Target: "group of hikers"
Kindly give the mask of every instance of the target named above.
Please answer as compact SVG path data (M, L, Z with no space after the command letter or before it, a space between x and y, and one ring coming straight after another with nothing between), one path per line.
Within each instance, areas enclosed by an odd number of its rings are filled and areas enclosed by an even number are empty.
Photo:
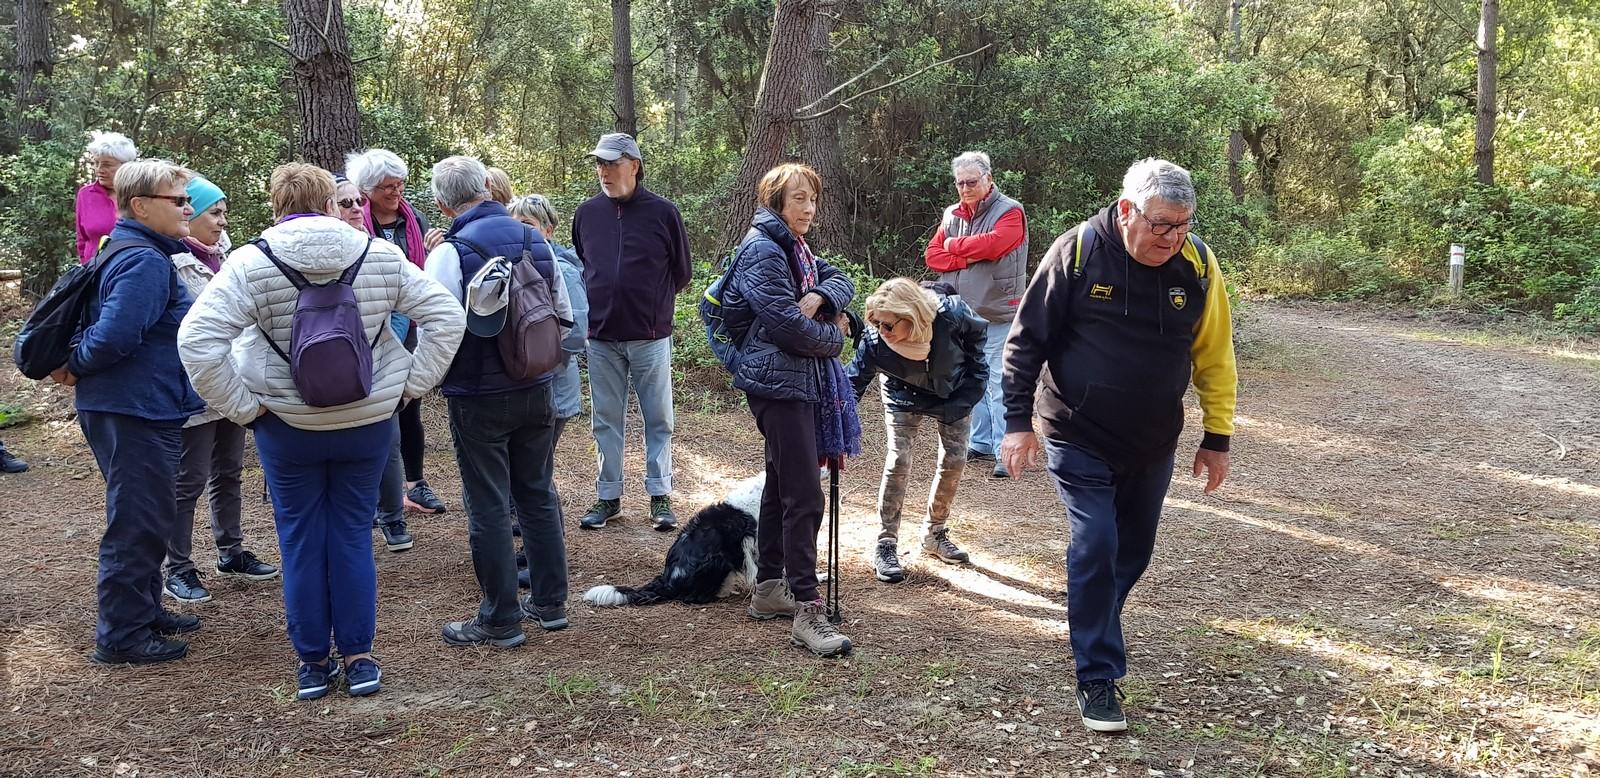
M571 248L554 243L560 216L544 195L514 195L508 176L468 155L435 163L428 189L449 228L435 228L406 200L407 164L382 148L353 153L339 174L299 162L276 167L268 185L274 224L248 243L229 243L226 194L202 176L168 160L142 159L126 136L95 132L86 154L95 174L78 193L78 254L99 282L69 356L50 378L74 388L79 423L106 481L106 530L101 542L94 660L111 665L179 660L200 618L166 609L162 597L193 603L211 599L192 559L193 511L205 491L221 574L265 581L281 573L246 548L240 522L245 429L251 429L273 505L289 637L298 658L298 697L315 700L342 683L353 696L377 692L375 527L391 552L412 548L405 513L448 510L424 477L422 397L438 387L445 398L480 602L475 613L440 629L450 645L520 646L526 620L552 631L568 626L565 522L553 479L556 443L584 402L578 359L585 361L597 462L594 503L577 524L596 531L624 514L624 419L631 389L644 422L646 512L655 530L674 531L672 349L674 301L693 278L687 233L676 205L645 188L644 154L630 135L605 134L589 153L600 190L571 214ZM998 190L987 154L966 151L950 163L957 202L946 209L924 252L932 280L890 279L866 296L859 316L850 309L861 290L806 243L825 184L806 164L782 163L759 179L753 221L716 285L721 356L766 442L751 615L789 618L791 641L823 657L851 651L818 593L817 538L825 512L818 464L860 451L856 403L879 377L887 452L877 507L881 529L871 563L878 581L904 580L899 531L914 445L925 420L940 433L936 469L920 540L922 554L956 565L970 558L949 536L953 502L967 461L990 461L994 478L1019 478L1043 453L1069 519L1068 612L1082 721L1097 732L1125 729L1116 681L1127 673L1120 610L1150 558L1184 418L1182 398L1192 378L1205 426L1192 469L1212 491L1226 477L1236 386L1227 295L1215 257L1194 234L1195 191L1186 170L1152 158L1131 165L1117 200L1053 242L1029 281L1025 208Z

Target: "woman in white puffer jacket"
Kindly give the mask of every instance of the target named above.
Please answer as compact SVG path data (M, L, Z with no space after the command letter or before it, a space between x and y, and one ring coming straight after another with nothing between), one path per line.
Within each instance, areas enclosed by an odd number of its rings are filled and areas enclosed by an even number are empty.
M361 400L330 407L311 406L301 397L282 353L291 353L291 329L299 292L289 280L254 243L237 247L186 316L179 331L179 353L196 391L212 408L238 424L254 424L258 451L273 500L284 575L284 595L289 635L299 658L299 697L310 700L324 695L342 670L330 657L330 630L342 657L351 695L371 694L380 688L380 670L370 653L376 626L376 572L369 535L379 480L396 433L393 415L400 401L420 398L442 380L463 335L465 314L452 295L422 273L391 243L376 241L333 216L335 184L329 172L300 162L274 169L269 188L277 224L261 234L273 256L314 284L330 283L366 253L353 284L367 343L373 343L371 391ZM391 311L416 321L423 332L416 352L408 353L388 325ZM253 329L244 346L228 358L233 340Z

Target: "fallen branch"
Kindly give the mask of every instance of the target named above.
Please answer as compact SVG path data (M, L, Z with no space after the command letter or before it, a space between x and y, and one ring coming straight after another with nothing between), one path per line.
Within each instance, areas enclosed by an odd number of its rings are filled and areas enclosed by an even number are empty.
M1558 446L1559 452L1556 458L1558 461L1563 460L1567 453L1568 449L1560 440L1542 431L1537 434L1539 434L1545 437Z
M812 114L794 117L796 121L807 121L820 118L840 109L847 107L854 101L866 96L892 87L905 82L934 68L976 55L994 47L996 43L990 43L972 51L930 64L912 73L890 82L856 94L825 110Z

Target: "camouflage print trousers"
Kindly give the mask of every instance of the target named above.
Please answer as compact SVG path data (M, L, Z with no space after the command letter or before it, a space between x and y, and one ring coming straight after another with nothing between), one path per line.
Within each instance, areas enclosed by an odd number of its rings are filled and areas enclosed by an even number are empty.
M937 469L927 508L927 535L932 536L945 530L952 503L965 467L970 423L967 417L949 422L941 422L934 418L917 414L892 412L885 413L886 443L886 461L878 502L881 525L879 540L897 541L906 489L912 465L912 450L919 428L925 420L938 425L940 445L936 463Z

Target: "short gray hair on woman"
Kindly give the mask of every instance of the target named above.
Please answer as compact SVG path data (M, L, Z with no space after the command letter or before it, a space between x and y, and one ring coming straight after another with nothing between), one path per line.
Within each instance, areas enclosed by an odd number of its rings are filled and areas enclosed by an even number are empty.
M1125 174L1120 198L1129 201L1143 212L1151 198L1158 198L1192 212L1196 207L1197 201L1193 182L1188 171L1172 162L1155 158L1147 158L1132 164Z
M433 165L431 186L434 197L439 203L453 210L460 210L471 204L491 198L487 184L488 170L478 158L457 155L446 158Z
M90 139L85 149L85 153L91 160L96 157L107 156L115 159L123 163L128 163L138 158L138 152L134 144L126 135L116 132L110 132L92 131L90 135Z
M984 175L990 175L992 171L990 158L986 153L979 151L966 151L955 157L951 163L951 170L953 175L957 174L960 169L972 167L977 169Z
M385 149L372 148L361 152L353 152L347 156L345 174L348 179L354 182L363 194L369 194L381 184L385 178L391 177L402 179L408 178L409 170L405 162L397 155Z
M512 201L508 209L511 216L520 220L531 220L547 230L555 228L559 223L559 216L552 202L545 196L541 194L529 194L515 197Z
M160 190L169 186L184 187L195 176L193 172L171 161L162 159L143 159L125 163L118 169L114 179L115 198L119 215L124 218L133 218L131 202L134 198L160 195Z

